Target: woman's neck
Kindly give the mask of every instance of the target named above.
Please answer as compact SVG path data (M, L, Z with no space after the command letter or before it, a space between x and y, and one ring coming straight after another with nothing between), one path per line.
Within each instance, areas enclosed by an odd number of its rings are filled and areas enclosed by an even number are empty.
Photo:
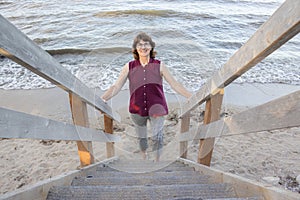
M150 57L140 57L140 62L143 66L148 64L150 59Z

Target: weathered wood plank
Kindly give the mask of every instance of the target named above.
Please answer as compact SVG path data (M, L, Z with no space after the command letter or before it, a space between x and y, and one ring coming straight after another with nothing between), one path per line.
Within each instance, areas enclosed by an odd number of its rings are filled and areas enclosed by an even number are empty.
M109 117L106 115L104 115L104 129L105 133L109 134L113 134L113 120ZM107 158L111 158L111 157L115 156L115 154L114 143L112 142L107 142L106 144L106 148Z
M48 195L49 190L54 186L70 186L75 177L86 176L87 176L94 172L99 166L104 164L107 165L112 162L116 161L119 158L115 157L112 157L114 158L107 159L102 161L95 164L93 164L83 168L67 172L63 174L40 181L23 189L24 188L20 189L10 192L6 193L0 196L0 200L46 200Z
M300 90L267 103L245 111L223 119L211 123L207 125L201 125L196 128L190 130L189 132L181 134L177 136L179 141L190 141L196 139L200 139L218 137L233 135L238 134L244 134L253 132L257 132L270 130L274 130L284 128L296 127L300 126L300 119L299 115L300 111Z
M234 187L236 194L238 198L247 199L252 196L259 196L264 197L261 199L270 200L299 200L299 194L288 190L285 190L269 184L260 183L252 180L247 179L243 177L233 174L222 171L205 166L186 159L179 158L179 161L183 162L183 163L195 168L195 170L202 174L205 174L213 177L215 182L229 183Z
M254 34L226 63L225 65L210 78L203 87L202 87L184 104L181 116L193 109L198 105L206 101L209 97L217 92L219 88L223 88L261 61L293 37L299 33L300 29L300 1L290 0L286 0L282 5Z
M72 114L72 118L75 125L86 127L89 127L89 125L87 107L86 103L82 101L81 100L78 96L72 93L69 93L69 97L71 110ZM77 141L78 153L80 159L81 167L87 166L94 163L94 157L93 153L92 142L88 141Z
M99 130L91 129L83 127L56 121L32 115L11 110L3 108L0 108L0 138L22 138L44 140L61 140L84 141L115 142L120 141L120 137L109 134L105 134L103 131Z
M185 132L189 131L190 121L190 112L189 112L184 116L182 117L181 122L181 127L180 131L181 133L185 133ZM186 141L182 141L184 142L180 142L180 157L183 158L187 158L188 142Z
M120 121L120 116L115 112L113 112L109 105L102 101L102 100L94 91L89 88L82 82L73 75L68 70L61 66L59 62L56 60L49 54L37 45L30 39L2 16L0 14L0 27L6 27L0 29L0 53L23 66L54 84L68 92L71 92L81 97L83 101L105 113L115 120Z
M212 122L216 121L220 119L220 115L222 104L224 92L224 89L219 91L220 92L214 95L208 100L207 99L206 105L204 119L204 124L208 124ZM215 138L208 138L204 139L201 139L200 142L198 154L198 160L197 158L198 163L208 166L210 166L213 151L214 147Z

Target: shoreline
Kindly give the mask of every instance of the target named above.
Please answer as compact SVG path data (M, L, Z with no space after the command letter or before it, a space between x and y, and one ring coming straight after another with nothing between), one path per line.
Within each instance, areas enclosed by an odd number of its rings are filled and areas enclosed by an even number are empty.
M21 90L8 90L0 89L0 98L1 96L0 106L5 108L43 117L72 124L72 117L69 102L69 96L67 92L57 87L52 88ZM298 90L300 90L300 86L296 85L278 84L245 83L241 84L237 83L233 83L226 87L224 94L222 108L225 112L229 109L238 110L242 111L262 104L280 97ZM114 111L118 112L121 116L125 116L125 122L128 122L129 113L128 109L129 101L129 89L120 90L120 93L107 102ZM172 93L165 93L170 113L172 109L179 110L182 104L186 99L179 95ZM87 106L90 125L92 127L96 127L99 122L100 112L90 106ZM94 89L94 92L100 97L105 91L98 89ZM199 106L199 109L204 110L205 103Z
M273 178L282 180L288 176L294 177L300 175L300 152L299 148L300 134L300 127L233 136L216 139L211 167L264 183L265 179ZM0 167L0 195L4 193L28 186L45 179L50 178L75 169L80 165L77 150L76 142L70 141L45 141L25 139L0 139L1 158ZM1 101L0 106L3 107L60 121L72 123L71 113L69 104L68 93L57 87L55 88L27 90L0 90ZM222 112L230 115L261 104L300 89L300 86L281 84L233 84L225 88ZM122 142L116 145L116 155L139 159L138 146L134 132L134 128L129 116L126 99L128 99L129 91L123 90L108 103L122 116L122 122L114 124L114 133L122 137ZM176 159L179 154L179 146L174 138L180 129L180 124L177 118L181 103L184 103L184 98L174 94L166 94L170 112L166 118L165 129L165 144L162 159ZM103 128L103 115L88 105L90 127ZM95 160L100 161L106 158L105 147L104 143L93 142ZM196 161L199 142L189 141L188 159ZM202 107L194 111L191 120L191 126L195 126L201 122ZM271 183L278 187L283 188L284 186L277 183ZM95 90L99 97L103 91ZM151 159L152 152L148 152Z
M0 89L0 95L1 97L0 106L10 109L14 109L31 114L42 115L51 115L53 110L57 111L61 110L66 111L70 111L69 104L68 93L57 87L52 88L38 89L32 89L24 90L20 89L14 90L10 90ZM293 92L300 90L300 85L294 85L274 83L263 84L259 83L233 83L226 87L223 99L223 105L229 105L245 107L253 107L267 102ZM128 89L122 90L117 95L107 102L115 111L128 105L129 93ZM177 103L179 104L184 102L185 98L179 95L171 93L165 93L166 95L167 102L172 104ZM104 91L99 89L94 89L95 93L100 97ZM49 108L53 105L53 109ZM34 98L39 98L38 101ZM52 99L51 98L55 99L55 103ZM124 99L128 99L125 102Z

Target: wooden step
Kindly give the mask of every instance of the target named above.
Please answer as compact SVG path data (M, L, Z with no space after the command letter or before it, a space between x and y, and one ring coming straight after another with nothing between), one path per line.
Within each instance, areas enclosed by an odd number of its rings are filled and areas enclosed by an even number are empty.
M192 167L187 166L181 163L175 162L177 163L171 163L161 162L157 163L149 162L143 162L137 163L139 162L134 163L126 162L122 161L124 162L117 162L105 165L101 165L97 167L97 171L120 171L132 173L143 173L155 171L163 171L167 172L174 171L194 171L194 168Z
M154 163L150 161L133 160L133 161L124 159L109 163L99 165L87 173L83 176L78 176L74 178L70 186L52 187L48 194L47 200L61 199L88 200L106 199L143 200L153 199L182 200L263 200L260 198L255 197L243 198L237 198L232 185L227 183L216 183L214 178L208 175L204 175L194 170L195 168L179 162L166 162Z
M117 160L117 161L107 164L108 165L125 165L130 166L128 165L134 166L138 165L139 166L145 166L149 165L165 167L168 166L180 166L182 167L189 166L181 162L169 160L159 161L161 162L156 162L149 160Z
M95 178L98 177L104 177L102 178L109 177L130 177L139 175L151 177L156 175L159 176L169 175L170 176L179 176L183 177L188 176L197 176L201 173L194 171L158 171L142 173L135 173L123 172L115 170L111 170L113 171L99 171L91 172L87 173L87 177Z
M163 168L139 167L131 168L133 167L122 167L114 168L106 167L104 168L97 168L97 171L118 171L132 173L144 173L160 171L164 172L181 171L194 171L194 168L190 167L169 167Z
M140 186L141 185L132 186L74 186L54 187L49 191L47 200L62 199L83 200L94 199L92 200L103 199L133 200L137 200L144 199L142 200L155 199L170 199L179 197L183 198L187 196L189 197L205 199L220 198L231 198L235 197L235 193L233 189L230 185L226 184L190 184L186 185L178 185Z
M247 197L243 198L220 198L208 199L204 199L207 200L263 200L263 198L257 197ZM190 197L187 197L183 198L178 198L166 199L169 200L205 200L202 198L196 198Z
M99 185L103 186L112 185L124 185L128 186L141 185L147 186L152 185L165 185L188 184L206 184L212 182L209 176L201 175L203 176L198 175L182 176L175 176L172 174L169 173L165 174L159 174L161 175L156 174L152 176L143 175L143 174L131 176L131 177L126 176L122 176L122 174L119 175L121 176L105 177L95 177L97 178L89 177L79 177L74 179L72 183L73 186L86 185L90 185L94 186Z

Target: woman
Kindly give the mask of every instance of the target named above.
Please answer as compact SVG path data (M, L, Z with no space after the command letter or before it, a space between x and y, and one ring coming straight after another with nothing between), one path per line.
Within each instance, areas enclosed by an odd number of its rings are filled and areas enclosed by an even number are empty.
M133 41L132 49L134 60L126 64L123 68L117 80L101 97L105 101L107 101L118 93L128 78L129 81L130 97L129 110L132 119L135 125L135 129L139 139L140 147L143 158L146 159L147 156L146 151L148 147L147 134L147 121L149 120L151 125L153 142L153 149L156 153L156 161L158 162L160 157L163 145L163 136L164 116L168 114L168 109L163 89L163 85L162 78L164 78L176 92L187 98L191 97L192 94L188 91L178 82L173 78L165 64L155 58L156 52L154 51L155 45L150 36L144 33L139 33Z

